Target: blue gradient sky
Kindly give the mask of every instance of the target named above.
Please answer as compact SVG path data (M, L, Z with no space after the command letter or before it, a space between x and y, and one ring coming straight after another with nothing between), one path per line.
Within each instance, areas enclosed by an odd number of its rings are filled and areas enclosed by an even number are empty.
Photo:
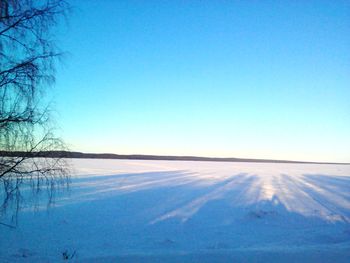
M68 28L61 29L58 38L60 47L71 54L65 58L65 65L59 67L54 95L62 136L69 144L72 150L98 152L216 156L331 161L350 161L350 1L100 1L91 1L71 1L75 9L69 20Z

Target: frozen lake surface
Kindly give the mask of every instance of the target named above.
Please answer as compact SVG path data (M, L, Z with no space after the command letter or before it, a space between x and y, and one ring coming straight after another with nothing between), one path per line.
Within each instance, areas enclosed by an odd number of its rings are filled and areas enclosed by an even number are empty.
M101 160L73 159L74 175L69 190L59 194L54 207L48 210L39 208L36 212L26 208L20 213L18 227L14 229L0 226L0 262L63 262L63 252L74 256L69 262L350 262L350 166L344 165L203 162L181 161Z

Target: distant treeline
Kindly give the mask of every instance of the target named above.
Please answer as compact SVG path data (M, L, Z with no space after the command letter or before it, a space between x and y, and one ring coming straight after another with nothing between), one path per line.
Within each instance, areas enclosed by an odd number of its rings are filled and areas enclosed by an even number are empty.
M292 161L286 160L255 159L237 158L221 158L207 157L185 156L170 156L148 155L141 155L137 154L133 155L123 155L107 153L88 153L65 151L55 151L33 152L7 151L0 151L0 156L7 157L32 157L59 158L72 158L95 159L118 159L141 160L159 160L182 161L202 161L225 162L245 162L268 163L294 163L317 164L338 164L349 165L350 163L319 162Z

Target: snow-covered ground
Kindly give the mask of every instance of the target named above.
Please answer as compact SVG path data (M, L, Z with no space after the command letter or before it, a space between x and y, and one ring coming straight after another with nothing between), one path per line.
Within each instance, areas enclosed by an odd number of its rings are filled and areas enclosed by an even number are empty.
M205 162L118 160L71 160L76 172L68 191L57 196L56 205L48 210L39 208L35 213L30 209L20 212L17 229L0 226L0 262L63 262L63 252L73 256L71 262L350 262L350 166L342 165L231 163Z

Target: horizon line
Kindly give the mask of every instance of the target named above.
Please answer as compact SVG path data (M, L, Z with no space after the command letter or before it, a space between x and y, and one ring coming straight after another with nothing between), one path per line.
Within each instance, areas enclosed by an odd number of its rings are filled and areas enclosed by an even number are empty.
M346 165L350 165L350 162L333 162L307 161L276 159L252 158L223 157L210 157L204 156L182 155L162 155L140 154L127 154L105 153L96 153L76 151L60 150L62 151L53 151L33 152L29 153L21 151L0 151L0 156L16 156L21 157L25 156L34 157L68 158L93 159L119 159L142 160L157 160L180 161L201 161L224 162L244 162L267 163L288 163L311 164L323 164Z

